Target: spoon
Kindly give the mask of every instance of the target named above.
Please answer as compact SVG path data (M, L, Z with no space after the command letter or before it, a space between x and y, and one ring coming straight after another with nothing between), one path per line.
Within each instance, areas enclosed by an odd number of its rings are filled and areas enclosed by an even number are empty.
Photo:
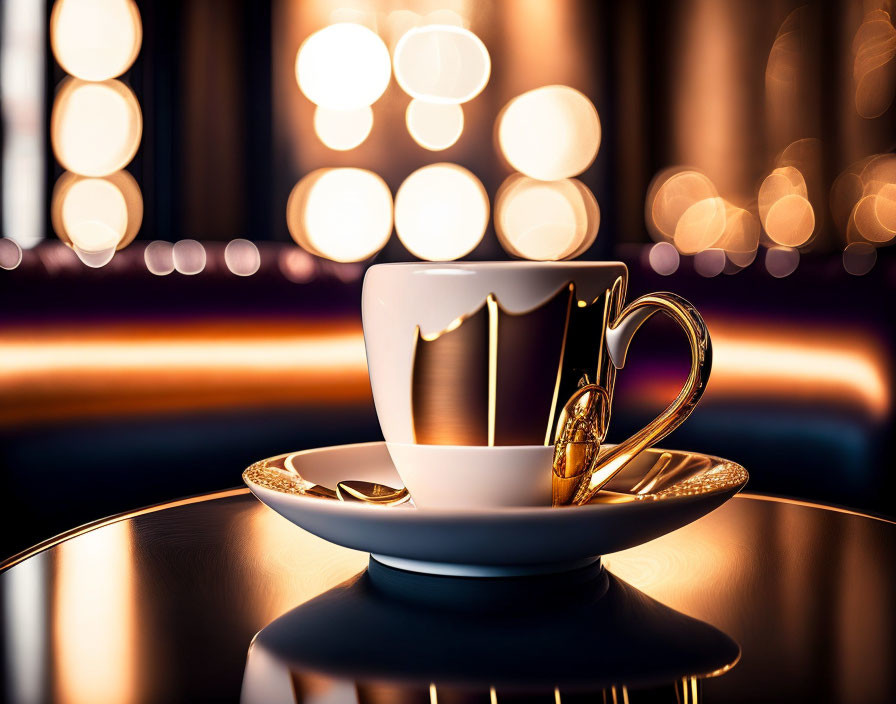
M410 499L410 495L406 488L397 489L381 484L357 480L350 480L337 483L336 494L339 500L346 502L361 502L382 505L396 505L406 502Z

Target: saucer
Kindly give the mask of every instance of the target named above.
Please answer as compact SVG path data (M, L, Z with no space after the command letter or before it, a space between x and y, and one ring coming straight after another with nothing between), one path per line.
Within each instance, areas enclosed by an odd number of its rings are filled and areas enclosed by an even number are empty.
M244 472L243 479L253 494L263 503L298 526L334 544L371 553L372 558L394 568L421 573L473 577L521 576L565 571L593 563L606 554L633 547L680 528L715 509L736 494L748 482L747 470L733 462L699 453L650 449L640 454L604 488L615 494L598 494L595 501L584 506L554 507L511 507L455 509L419 509L411 503L387 506L341 501L307 492L314 485L333 488L342 480L364 480L399 487L403 486L383 441L321 448L285 454L255 463ZM648 476L650 493L629 494L634 486L643 484Z

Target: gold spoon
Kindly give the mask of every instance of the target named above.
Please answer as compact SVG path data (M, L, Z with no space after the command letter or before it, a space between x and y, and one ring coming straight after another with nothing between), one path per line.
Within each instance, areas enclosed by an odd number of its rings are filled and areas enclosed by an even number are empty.
M346 502L361 502L380 505L397 505L406 502L410 499L410 495L406 488L396 489L382 484L357 480L337 482L336 495L339 500Z

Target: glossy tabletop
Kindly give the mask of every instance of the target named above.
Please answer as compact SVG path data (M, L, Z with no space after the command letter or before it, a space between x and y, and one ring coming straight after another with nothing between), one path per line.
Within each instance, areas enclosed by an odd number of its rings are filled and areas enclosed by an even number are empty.
M1 575L4 698L16 702L138 702L282 700L326 704L350 702L647 701L803 701L896 702L896 524L864 515L744 494L689 526L639 547L604 557L605 572L516 582L414 577L376 565L366 574L369 556L331 545L291 525L240 489L154 507L75 531L7 564Z

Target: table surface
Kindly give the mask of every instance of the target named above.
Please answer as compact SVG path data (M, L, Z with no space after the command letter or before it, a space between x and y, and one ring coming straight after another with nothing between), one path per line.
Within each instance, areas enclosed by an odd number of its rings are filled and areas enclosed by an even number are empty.
M294 701L336 704L342 702L581 701L836 701L869 703L896 701L896 523L841 510L745 494L698 521L653 542L603 558L609 575L579 580L577 587L543 578L521 586L503 579L470 587L471 579L403 585L398 571L373 584L382 567L365 575L369 556L329 544L293 526L242 490L230 490L146 509L78 529L7 562L0 576L5 701L126 702L237 701L250 663L257 682L261 649L285 647L263 663L276 671L281 654ZM255 634L275 621L252 645Z

